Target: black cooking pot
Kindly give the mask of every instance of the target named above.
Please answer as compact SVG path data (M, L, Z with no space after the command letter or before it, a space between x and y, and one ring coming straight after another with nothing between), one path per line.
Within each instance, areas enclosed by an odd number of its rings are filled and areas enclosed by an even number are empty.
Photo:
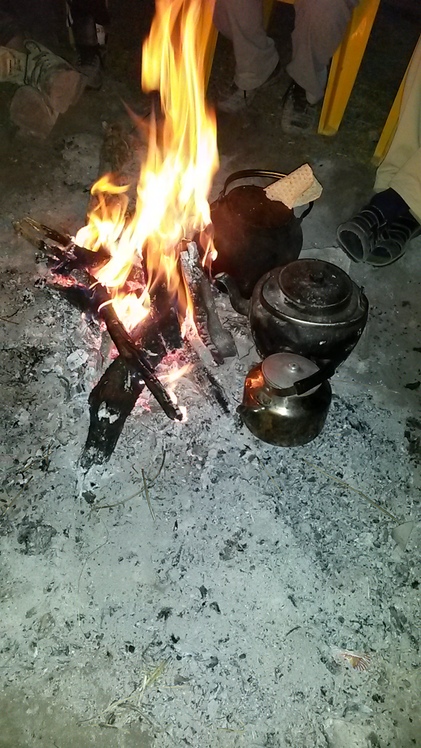
M239 186L227 193L227 187L234 181L251 177L269 177L273 179L280 179L286 175L273 171L259 170L242 170L234 173L227 178L222 191L216 201L211 204L211 220L214 227L214 242L218 255L212 266L212 273L214 277L221 273L233 280L240 295L245 299L249 299L257 282L263 274L280 265L284 265L298 258L302 248L303 238L301 223L303 219L311 210L313 203L298 217L294 215L294 211L281 202L268 199L263 188L253 185Z
M368 301L363 292L342 269L331 263L316 259L301 259L266 273L255 286L249 310L249 316L252 334L259 354L264 357L283 351L289 351L313 360L320 366L335 367L346 359L358 341L364 329L368 314Z

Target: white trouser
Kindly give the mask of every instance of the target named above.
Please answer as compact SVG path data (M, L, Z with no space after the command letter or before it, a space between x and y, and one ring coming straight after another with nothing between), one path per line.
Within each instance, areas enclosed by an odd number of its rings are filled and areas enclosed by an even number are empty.
M322 98L326 82L328 63L339 45L354 7L358 4L359 0L295 0L295 26L292 37L293 49L293 57L287 68L289 75L306 91L312 104ZM236 63L235 84L243 90L250 90L263 84L274 70L279 59L272 39L266 35L263 25L262 0L216 0L214 20L219 31L232 40Z
M217 28L221 33L232 41L233 45L236 64L235 83L241 90L250 90L258 87L264 83L274 70L279 59L274 42L266 33L263 24L263 7L262 0L216 0L214 15L214 22Z
M291 62L287 65L286 70L293 80L306 91L309 103L313 104L323 98L327 79L327 66L341 42L354 8L360 0L296 0L294 5L295 11L295 24L292 36L292 45L293 49Z
M421 36L420 36L410 64L404 90L398 125L390 147L383 161L377 170L374 191L379 192L392 187L405 201L416 219L421 223Z

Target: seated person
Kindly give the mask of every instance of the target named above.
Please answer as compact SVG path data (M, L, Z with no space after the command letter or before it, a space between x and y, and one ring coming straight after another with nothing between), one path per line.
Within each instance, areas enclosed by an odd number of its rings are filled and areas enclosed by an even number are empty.
M352 260L378 266L388 265L402 257L410 240L421 231L421 37L420 37L410 64L404 90L398 125L390 147L383 161L377 170L374 188L375 193L371 200L356 216L339 226L337 233L339 245Z
M10 104L10 118L22 134L29 134L41 138L47 137L60 114L66 112L69 107L77 101L86 84L86 77L75 69L65 60L55 54L39 42L29 38L21 23L18 2L15 10L11 10L7 0L0 0L0 82L13 84L17 87Z
M285 130L306 129L314 124L315 116L314 105L323 98L327 79L327 71L330 60L341 42L354 8L360 0L296 0L294 5L295 23L292 35L292 59L286 67L286 71L289 84L284 102L283 126ZM263 0L216 0L214 22L219 31L232 40L236 66L233 90L227 98L218 104L219 111L236 112L246 107L252 100L256 92L278 81L282 73L274 41L266 34L263 24Z

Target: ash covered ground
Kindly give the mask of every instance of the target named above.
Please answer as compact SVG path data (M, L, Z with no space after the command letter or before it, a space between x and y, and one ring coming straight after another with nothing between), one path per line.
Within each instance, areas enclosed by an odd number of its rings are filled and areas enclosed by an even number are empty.
M418 33L410 5L397 21L393 4L383 4L345 119L336 138L285 138L279 124L281 89L266 93L244 117L219 120L221 167L213 187L216 196L226 175L238 168L263 167L287 172L308 161L325 190L304 224L304 255L336 262L365 290L370 302L369 322L357 347L332 379L333 399L325 428L318 438L303 448L277 449L255 439L241 424L236 413L246 373L257 358L246 319L234 313L225 297L216 299L222 320L235 337L238 353L217 370L231 406L228 415L186 374L176 391L188 411L188 423L171 423L151 398L136 406L109 462L84 474L78 464L89 424L88 395L106 366L109 349L106 333L42 285L43 266L36 263L36 252L11 227L26 214L61 231L73 233L83 224L89 188L98 174L104 122L129 122L123 101L141 113L147 103L136 87L136 55L145 19L123 24L135 9L123 2L111 36L106 80L101 92L86 94L75 109L60 119L49 140L42 144L19 140L7 125L7 90L1 94L3 208L0 220L2 387L1 505L1 646L0 747L9 748L90 746L228 748L410 748L419 744L419 583L421 422L419 397L421 380L419 268L421 241L416 239L400 262L380 270L351 265L335 244L335 227L369 196L375 171L369 160ZM219 42L211 86L211 96L225 81L229 46ZM279 43L291 24L291 8L279 7L271 23ZM396 61L386 71L382 54L394 27ZM367 670L353 669L343 652L366 654ZM385 75L382 91L373 83Z

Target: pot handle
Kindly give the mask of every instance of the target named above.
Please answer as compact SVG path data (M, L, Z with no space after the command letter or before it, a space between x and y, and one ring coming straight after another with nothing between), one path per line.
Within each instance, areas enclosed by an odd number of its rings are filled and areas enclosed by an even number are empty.
M271 170L257 169L247 169L245 170L241 170L233 173L226 179L222 190L217 199L220 200L225 197L228 186L233 182L242 179L253 177L280 179L286 177L286 174ZM315 201L311 201L301 215L296 217L298 222L301 223L304 218L309 214L313 207Z
M297 221L301 224L301 223L306 216L310 213L314 205L314 201L312 201L308 203L308 207L302 212L300 216L296 216Z
M222 198L225 196L227 188L232 182L242 179L252 177L265 177L277 179L285 178L286 174L275 171L270 170L254 169L248 169L244 170L241 170L233 173L226 179L222 190L218 198Z

